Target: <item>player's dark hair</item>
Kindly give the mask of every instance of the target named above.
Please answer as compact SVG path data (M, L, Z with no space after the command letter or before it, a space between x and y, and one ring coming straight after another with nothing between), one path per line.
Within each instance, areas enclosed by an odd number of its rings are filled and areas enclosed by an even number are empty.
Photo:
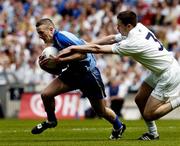
M37 20L36 27L42 26L40 25L45 25L55 27L55 26L51 19L47 18L42 18L44 19L40 19L38 22Z
M120 12L117 16L117 19L121 21L123 25L124 24L126 27L129 23L130 24L134 26L136 26L137 22L137 18L136 14L132 11L124 11Z

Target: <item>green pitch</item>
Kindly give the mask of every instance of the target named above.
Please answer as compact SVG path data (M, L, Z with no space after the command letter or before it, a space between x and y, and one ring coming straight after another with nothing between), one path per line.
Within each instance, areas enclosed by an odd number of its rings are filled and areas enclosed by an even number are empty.
M59 121L58 126L53 129L49 129L43 133L39 135L32 135L30 131L32 127L41 121L21 120L10 119L6 120L0 120L0 146L180 146L180 120L161 120L157 121L157 123L160 135L160 141L140 141L136 140L142 133L146 131L145 123L141 120L135 121L125 121L127 128L124 134L122 139L116 141L112 141L108 140L111 130L111 125L106 121L101 119L89 120L65 120Z

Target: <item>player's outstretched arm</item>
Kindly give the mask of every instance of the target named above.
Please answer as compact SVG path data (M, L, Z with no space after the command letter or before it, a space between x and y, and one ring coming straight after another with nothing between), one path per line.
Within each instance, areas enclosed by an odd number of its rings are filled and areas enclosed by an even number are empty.
M92 44L88 44L86 45L82 45L76 46L78 45L71 46L61 51L59 55L57 56L59 61L57 62L67 62L80 59L83 59L84 55L86 55L86 53L94 53L99 54L97 53L110 54L114 54L114 53L111 48L112 48L112 45L100 45Z
M105 45L112 44L116 42L116 35L111 35L98 39L95 40L90 43L91 44Z
M112 45L102 45L90 44L86 44L88 45L73 46L71 46L64 50L59 54L59 57L65 57L72 54L77 52L82 53L94 53L98 54L99 53L108 54L112 54L115 52L112 52Z
M106 36L99 39L97 39L91 42L90 44L104 45L108 45L116 43L126 38L123 36L119 33L120 34Z
M76 52L70 52L72 53L64 54L63 58L61 55L61 53L57 56L59 64L60 63L65 63L73 61L80 60L84 59L86 56L86 54L84 54ZM65 48L64 50L66 50Z

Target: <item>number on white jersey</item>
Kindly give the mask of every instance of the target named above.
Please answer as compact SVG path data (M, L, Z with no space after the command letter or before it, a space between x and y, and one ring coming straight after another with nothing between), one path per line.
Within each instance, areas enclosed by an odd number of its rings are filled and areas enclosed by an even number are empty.
M149 37L152 37L154 41L159 43L160 47L158 48L160 52L161 51L162 51L164 47L163 46L159 40L150 32L149 31L145 38L148 40L151 38Z

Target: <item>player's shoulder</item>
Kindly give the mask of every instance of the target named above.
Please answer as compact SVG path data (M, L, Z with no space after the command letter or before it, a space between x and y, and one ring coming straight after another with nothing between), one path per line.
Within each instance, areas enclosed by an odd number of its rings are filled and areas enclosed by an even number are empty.
M136 28L138 29L142 28L140 29L147 29L147 27L141 23L137 23Z
M74 34L73 34L70 32L66 31L56 30L55 32L55 36L62 38L65 38L63 37L68 38L73 36L74 38Z
M129 32L134 35L140 34L144 34L143 33L148 31L148 28L141 23L137 23L137 25Z
M59 31L60 34L66 36L76 36L72 33L67 31Z
M148 31L143 24L139 23L137 23L137 24L129 33L126 39L121 41L121 43L120 41L121 46L127 46L128 48L130 47L131 49L132 45L134 48L134 46L138 46L144 43L145 36L146 36Z
M74 34L70 32L66 31L59 31L61 32L59 33L67 38L71 39L72 40L79 40L79 38Z
M147 36L148 30L149 32L148 28L146 28L143 24L139 23L137 23L137 24L129 33L128 38L131 40L138 40L145 37L146 34Z

